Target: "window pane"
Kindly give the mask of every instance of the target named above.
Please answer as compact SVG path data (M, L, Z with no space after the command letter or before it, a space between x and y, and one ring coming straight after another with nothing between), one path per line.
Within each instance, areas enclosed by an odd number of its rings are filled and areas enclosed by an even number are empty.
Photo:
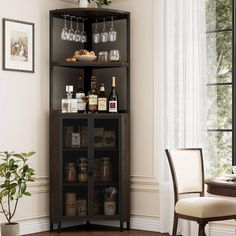
M208 123L207 125L208 129L232 129L232 86L230 85L220 85L216 86L208 86Z
M232 29L232 0L206 0L206 25L207 31L217 30L224 29Z
M205 165L207 170L208 177L211 176L221 176L225 174L230 174L232 171L232 132L208 132L208 160Z
M232 80L232 32L231 31L227 32L207 33L207 65L208 83L218 83L231 82Z

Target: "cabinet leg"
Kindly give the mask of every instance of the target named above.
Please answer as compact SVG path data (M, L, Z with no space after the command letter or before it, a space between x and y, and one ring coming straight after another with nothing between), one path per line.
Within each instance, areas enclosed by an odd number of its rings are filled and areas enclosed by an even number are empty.
M61 222L58 222L58 226L57 231L59 233L61 233Z
M123 232L123 221L121 219L120 224L120 232Z
M54 222L50 221L50 232L54 231L53 230L53 223Z
M90 225L90 221L88 219L86 222L86 230L89 231Z
M127 231L131 230L130 229L130 221L127 221Z

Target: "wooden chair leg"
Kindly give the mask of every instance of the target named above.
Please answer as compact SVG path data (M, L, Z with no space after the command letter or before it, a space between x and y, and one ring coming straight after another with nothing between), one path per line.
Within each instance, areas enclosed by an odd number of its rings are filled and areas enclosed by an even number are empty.
M199 231L198 236L206 236L205 231L205 229L206 223L199 223Z
M176 236L177 232L178 220L178 218L175 212L174 217L174 221L172 233L172 236Z

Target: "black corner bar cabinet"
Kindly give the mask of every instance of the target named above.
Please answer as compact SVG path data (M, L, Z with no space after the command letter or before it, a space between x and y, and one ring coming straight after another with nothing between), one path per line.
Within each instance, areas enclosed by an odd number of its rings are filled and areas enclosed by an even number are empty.
M50 11L50 231L56 223L59 233L64 222L71 222L80 224L101 221L119 221L121 231L125 222L129 230L130 220L130 127L129 123L130 99L130 13L109 9L87 8L74 8L72 9L62 9ZM72 85L77 89L79 75L84 78L82 86L86 93L90 88L90 76L95 75L97 79L97 85L104 82L107 96L111 89L111 77L116 76L116 88L119 100L118 114L100 113L89 114L73 113L61 113L61 99L65 97L65 85ZM61 32L64 25L64 15L78 17L84 20L87 42L83 43L61 40ZM74 52L80 49L93 50L97 56L100 51L109 51L117 48L121 54L119 62L85 62L77 61L68 63L65 59L73 56ZM118 31L117 41L104 43L94 44L92 40L92 34L97 20L98 30L102 30L103 19L106 19L106 27L109 31L112 16L114 20L114 28ZM109 214L105 211L104 192L107 187L113 187L118 190L115 199L115 212ZM68 129L72 129L76 133L80 133L80 144L73 147L66 133ZM67 178L67 166L72 163L76 166L76 180L70 183ZM82 182L79 176L79 164L80 160L85 160L87 167L87 177ZM110 179L102 179L102 163L108 157L110 175ZM95 141L97 133L102 132L104 141L108 136L108 143L98 145ZM76 198L76 213L70 212L70 203L67 196ZM70 29L70 18L67 16L67 28ZM72 17L73 28L76 29L76 20ZM112 136L113 141L109 143L109 135ZM81 19L78 25L81 29Z

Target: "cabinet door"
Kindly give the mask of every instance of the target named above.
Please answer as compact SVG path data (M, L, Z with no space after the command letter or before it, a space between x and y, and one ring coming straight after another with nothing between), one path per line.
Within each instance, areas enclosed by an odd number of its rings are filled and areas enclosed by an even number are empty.
M88 152L89 148L88 135L88 119L78 118L62 118L62 140L61 138L62 145L61 159L62 167L61 165L62 181L62 215L66 217L79 217L84 218L88 217L90 211L89 208L89 184L88 177L89 165Z
M93 166L92 197L92 214L94 218L109 217L109 219L114 218L119 216L120 212L120 181L121 177L120 174L121 164L120 141L120 120L118 116L113 116L109 118L105 117L99 118L94 118L93 141L93 145L92 160Z

